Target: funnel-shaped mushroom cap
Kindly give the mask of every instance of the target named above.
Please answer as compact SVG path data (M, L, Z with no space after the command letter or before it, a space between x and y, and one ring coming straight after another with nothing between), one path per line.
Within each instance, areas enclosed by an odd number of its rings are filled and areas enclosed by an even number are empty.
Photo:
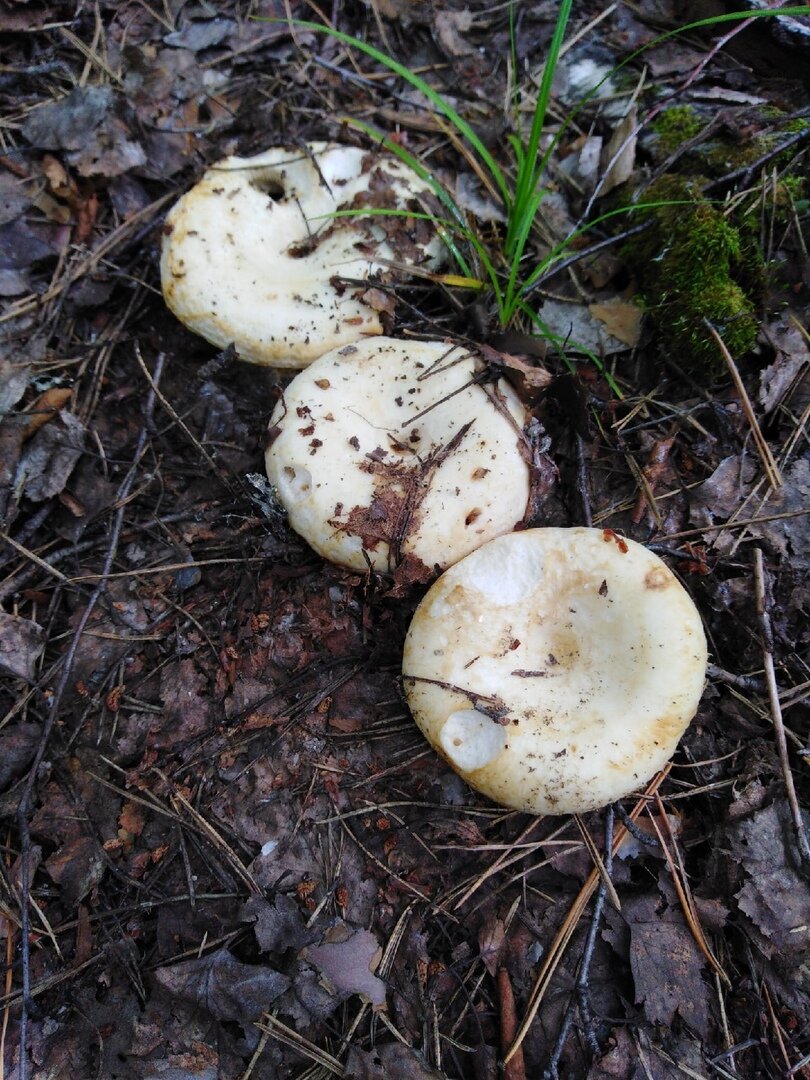
M520 532L495 539L456 564L434 583L416 610L405 644L403 674L408 701L416 722L431 743L469 784L500 804L534 813L551 814L587 811L621 798L643 785L666 763L697 709L704 683L707 654L701 620L691 598L658 556L608 530L548 528Z
M277 147L250 159L230 157L213 166L168 214L163 241L161 275L165 302L182 322L218 347L233 343L240 358L259 364L298 369L329 350L384 331L379 314L356 296L357 288L331 282L335 277L364 281L387 261L435 268L443 258L443 246L430 222L393 215L334 217L337 209L421 210L418 198L430 188L396 159L353 147L316 143L303 150Z
M525 411L507 383L494 386L474 381L482 365L470 351L441 342L403 341L381 337L328 353L297 375L287 388L271 419L266 456L267 474L289 514L290 523L325 559L358 570L395 571L406 556L416 577L423 580L498 535L513 529L524 516L529 494L529 470L522 447Z

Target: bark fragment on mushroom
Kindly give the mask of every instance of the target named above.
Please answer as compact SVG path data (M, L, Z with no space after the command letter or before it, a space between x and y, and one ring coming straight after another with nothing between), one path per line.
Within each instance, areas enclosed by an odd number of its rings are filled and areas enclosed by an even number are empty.
M435 582L416 610L404 647L403 682L414 719L433 746L470 785L502 805L538 814L580 813L609 803L639 788L667 762L697 709L704 685L707 651L701 620L690 597L663 561L640 545L605 529L532 529L497 538L454 565Z
M430 188L395 158L335 144L314 143L305 148L274 148L252 158L229 157L208 169L197 185L181 198L168 215L162 244L161 277L165 303L187 327L221 348L233 343L240 358L262 365L299 369L329 350L384 331L379 312L362 300L362 288L340 285L338 277L364 282L373 274L384 272L387 263L436 269L444 261L444 247L430 221L395 215L375 214L373 210L420 211ZM369 215L335 217L336 210L369 209Z
M525 410L507 382L489 384L481 380L482 364L470 351L441 342L404 341L381 337L329 352L297 375L287 387L269 422L266 471L289 515L290 525L329 561L358 570L394 571L406 564L417 579L424 580L494 537L513 529L523 519L529 495L529 468L523 452Z

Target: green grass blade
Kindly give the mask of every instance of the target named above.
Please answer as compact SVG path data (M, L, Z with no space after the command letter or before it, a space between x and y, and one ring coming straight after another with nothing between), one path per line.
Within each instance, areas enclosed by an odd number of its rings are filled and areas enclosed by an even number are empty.
M506 206L511 204L511 194L504 174L488 149L469 123L436 91L426 81L389 55L358 38L323 24L302 20L290 20L293 27L324 34L360 51L398 75L423 94L470 144L494 181Z
M451 214L450 228L465 240L475 252L492 287L499 311L503 303L503 292L493 263L485 246L474 231L468 227L464 214L446 190L418 158L374 126L363 121L345 117L346 123L362 131L396 156L430 186L442 204ZM447 233L442 237L465 276L474 277L467 261L451 238Z
M590 360L605 379L611 391L618 399L623 400L624 396L620 388L611 374L606 368L600 357L587 347L568 338L563 338L551 331L534 310L523 301L520 306L521 311L537 326L540 332L540 336L557 346L560 351L564 361L572 372L576 371L575 367L568 359L564 352L564 347L571 348L585 356Z
M573 0L562 0L544 67L528 140L516 177L513 211L511 215L505 245L507 256L513 259L517 235L524 230L522 220L533 202L541 174L538 168L538 152L551 94L552 84L572 7Z

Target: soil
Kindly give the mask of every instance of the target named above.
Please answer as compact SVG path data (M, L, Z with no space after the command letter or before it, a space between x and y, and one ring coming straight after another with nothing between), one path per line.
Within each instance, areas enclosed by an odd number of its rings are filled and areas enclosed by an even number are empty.
M499 808L471 790L428 746L409 717L399 673L403 638L425 586L424 566L392 577L329 566L290 530L263 477L264 434L284 376L243 362L187 331L164 306L158 270L164 215L218 158L326 138L372 146L348 118L374 124L410 149L449 187L485 243L497 249L501 215L461 145L420 93L367 57L283 19L316 18L366 38L427 78L470 122L499 161L508 163L510 21L507 5L348 0L326 12L292 2L72 4L35 0L1 5L3 142L0 158L0 506L4 566L0 583L0 934L5 942L0 1076L17 1080L184 1080L589 1078L810 1077L810 923L808 785L809 346L807 17L705 27L661 42L620 70L564 125L595 79L673 26L720 12L718 3L576 3L546 128L559 134L528 256L539 260L578 223L624 205L662 174L674 172L707 190L762 256L756 275L739 276L759 325L754 349L726 356L719 324L716 364L697 366L668 349L668 332L621 240L585 257L582 248L617 235L627 219L604 220L530 296L557 343L530 338L531 323L501 328L487 296L440 279L386 272L370 291L392 334L472 341L486 363L510 374L532 411L536 478L528 525L591 525L646 544L676 572L700 609L710 646L710 666L703 701L668 770L619 806L578 817L536 817ZM558 6L539 0L516 8L516 60L526 117ZM702 122L682 144L655 133L655 118L671 106L689 106Z

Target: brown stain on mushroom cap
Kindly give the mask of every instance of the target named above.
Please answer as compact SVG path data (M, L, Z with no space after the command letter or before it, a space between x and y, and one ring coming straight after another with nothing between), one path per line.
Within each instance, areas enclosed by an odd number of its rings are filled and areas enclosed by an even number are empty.
M655 567L648 571L644 578L644 584L646 588L655 590L662 589L667 587L676 581L675 577L667 568L663 567Z

